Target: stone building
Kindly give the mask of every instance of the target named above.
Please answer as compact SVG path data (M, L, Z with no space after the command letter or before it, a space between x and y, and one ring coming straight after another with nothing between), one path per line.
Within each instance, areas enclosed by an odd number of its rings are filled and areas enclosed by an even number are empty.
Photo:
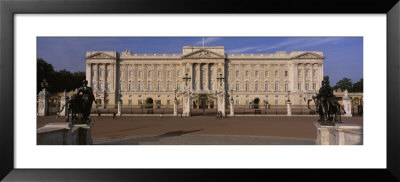
M96 99L101 106L115 106L118 100L122 100L123 105L144 105L148 107L163 106L172 106L176 91L177 99L182 100L182 91L186 86L185 77L190 77L186 85L193 94L191 107L215 107L216 102L215 97L217 90L225 92L227 108L233 92L234 105L251 105L255 108L261 108L267 105L284 105L289 97L293 105L305 105L320 88L323 77L323 65L324 57L322 51L294 51L289 53L282 51L271 54L226 54L223 46L203 47L184 46L181 54L137 54L127 51L120 53L113 51L87 51L86 56L86 77L94 91Z

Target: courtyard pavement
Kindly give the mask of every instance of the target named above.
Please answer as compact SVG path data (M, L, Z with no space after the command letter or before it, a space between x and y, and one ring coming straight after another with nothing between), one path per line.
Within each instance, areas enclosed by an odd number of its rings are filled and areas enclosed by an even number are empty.
M219 119L213 116L196 116L185 118L169 116L159 117L161 116L124 116L113 118L109 116L105 116L99 117L91 115L91 119L94 124L92 131L92 136L94 144L105 145L310 145L314 144L317 135L315 126L312 123L318 120L318 116L293 116L289 117L285 116L242 116ZM51 122L65 122L65 118L56 119L56 116L47 116L43 117L37 117L37 129ZM342 117L344 123L363 125L363 117Z

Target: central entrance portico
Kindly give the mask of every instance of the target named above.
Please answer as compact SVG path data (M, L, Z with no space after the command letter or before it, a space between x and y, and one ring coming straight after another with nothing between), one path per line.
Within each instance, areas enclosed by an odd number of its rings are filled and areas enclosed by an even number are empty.
M184 67L185 75L182 80L185 82L185 87L183 92L181 92L183 96L183 116L190 116L190 109L196 108L199 109L203 109L203 114L205 109L217 106L217 112L221 112L224 117L225 115L225 106L226 108L225 99L225 75L226 65L225 63L226 59L223 46L209 47L197 47L185 46L183 48L182 63Z

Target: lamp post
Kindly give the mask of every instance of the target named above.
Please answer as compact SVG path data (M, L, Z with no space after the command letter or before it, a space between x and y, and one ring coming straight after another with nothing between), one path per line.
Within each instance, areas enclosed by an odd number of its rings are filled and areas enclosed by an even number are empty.
M190 87L188 87L187 82L191 80L191 77L187 74L189 73L185 73L185 76L181 79L183 79L184 82L185 80L185 89L183 93L182 91L183 95L183 103L182 108L183 106L183 111L182 115L185 116L190 116Z

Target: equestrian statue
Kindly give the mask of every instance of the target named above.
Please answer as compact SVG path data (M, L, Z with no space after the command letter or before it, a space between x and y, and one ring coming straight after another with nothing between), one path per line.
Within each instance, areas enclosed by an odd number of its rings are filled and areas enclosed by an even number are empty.
M344 114L345 112L343 106L339 105L338 98L334 95L333 94L333 90L330 86L328 77L325 77L322 82L322 86L319 90L319 92L315 95L317 96L312 96L313 101L314 100L316 107L316 112L318 112L320 117L320 119L318 120L321 125L325 125L332 126L336 124L334 123L342 123L341 116L341 110L339 109L343 109Z
M71 120L74 124L83 123L89 123L90 119L88 118L90 114L93 101L96 103L94 95L91 87L87 86L88 81L87 80L83 80L83 85L79 88L77 93L72 95L70 100L63 106L59 112L61 112L64 108L66 104L68 106L66 112L66 121L69 122L70 120L70 113L71 115Z

